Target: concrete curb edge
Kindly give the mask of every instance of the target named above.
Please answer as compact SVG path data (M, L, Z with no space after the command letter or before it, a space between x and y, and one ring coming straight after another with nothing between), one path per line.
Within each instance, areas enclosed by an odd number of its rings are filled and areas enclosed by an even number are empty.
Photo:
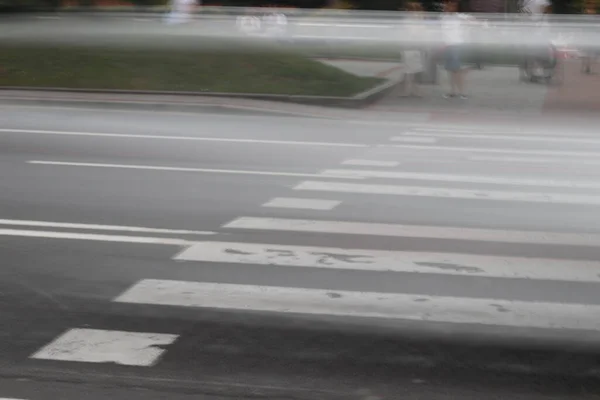
M395 79L386 81L372 88L351 97L305 96L256 94L222 93L145 91L105 90L25 87L12 87L4 86L0 87L0 97L4 91L30 92L65 93L69 94L88 95L99 94L126 95L179 96L183 99L205 98L225 98L268 101L337 108L362 108L372 104L383 97L401 83L403 79ZM206 107L208 105L180 102L162 102L158 100L148 101L141 101L122 99L85 99L19 98L4 99L22 102L48 103L73 102L98 105L115 104L135 104L139 107L144 106L153 109L162 109Z

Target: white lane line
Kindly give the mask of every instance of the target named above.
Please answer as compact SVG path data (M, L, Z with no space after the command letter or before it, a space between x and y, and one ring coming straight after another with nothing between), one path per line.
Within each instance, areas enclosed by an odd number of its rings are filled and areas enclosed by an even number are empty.
M504 256L487 256L446 253L372 250L252 243L207 241L195 243L178 254L175 260L221 263L268 265L287 267L367 271L371 272L378 271L487 277L498 278L593 282L600 282L600 263L589 261L557 260L536 258L527 258Z
M584 165L600 165L600 160L596 159L583 159L579 158L575 160L570 159L566 160L562 158L548 157L522 157L500 156L468 156L466 160L472 161L495 162L522 163L547 163L566 164L567 166Z
M24 230L4 229L0 229L0 236L11 236L24 237L43 238L56 239L79 240L95 241L116 242L129 243L152 244L183 246L190 245L192 242L186 240L169 238L147 237L112 235L93 234L81 233L74 233L47 231Z
M395 27L391 25L386 25L364 24L355 24L325 23L301 22L296 22L295 25L297 26L330 27L336 27L359 28L367 28L386 29L390 29Z
M380 167L396 167L400 165L400 163L395 161L386 161L370 160L354 159L350 159L342 162L341 164L344 165L365 166Z
M541 131L537 130L510 129L484 128L482 129L469 126L462 128L445 128L416 126L412 126L406 129L406 134L415 134L415 133L434 136L437 134L443 135L447 133L449 134L470 135L497 135L499 136L512 135L516 137L554 137L559 138L561 137L568 138L572 137L586 139L586 138L593 139L597 137L593 132L583 134L579 134L575 136L564 136L565 129L558 130L554 128Z
M109 362L129 366L142 366L147 367L155 365L166 350L162 346L173 344L178 339L178 335L172 334L134 332L76 328L64 333L32 355L30 358L47 360L96 363L105 363Z
M9 129L0 129L0 133L11 133L32 134L51 135L74 136L103 137L107 137L121 139L143 139L166 140L200 141L211 142L245 143L252 144L267 144L290 145L318 146L341 147L349 147L362 148L370 146L365 144L351 143L325 142L293 141L250 139L207 137L186 136L164 135L128 134L104 133L78 132L39 130Z
M439 138L451 138L478 139L489 140L520 141L543 142L571 143L594 144L600 144L600 139L596 139L589 137L555 137L547 135L533 136L508 135L502 134L494 135L476 134L443 133L436 136ZM423 139L429 139L432 135L431 131L430 133L409 132L404 136L391 137L391 141L406 142L406 137L419 137L423 136Z
M486 184L536 186L586 189L600 189L600 181L571 181L539 178L533 179L496 176L460 175L423 173L413 172L382 171L374 170L357 170L329 169L321 172L326 175L348 176L370 178L402 179L466 183L481 183Z
M116 298L114 302L189 307L199 307L248 311L260 311L290 314L308 314L392 319L463 324L478 324L499 326L600 331L600 306L594 305L515 301L508 300L450 297L392 293L360 292L297 288L160 280L142 280Z
M493 128L486 127L484 128L476 127L470 126L456 127L450 128L435 126L412 126L407 129L407 132L413 132L429 133L433 134L438 133L455 133L466 134L470 133L477 134L495 134L502 135L506 134L519 135L527 135L531 134L536 135L550 134L551 130L540 131L526 130L515 128L512 129L508 128L499 128L491 127Z
M554 193L502 191L423 187L368 184L360 184L337 182L305 181L296 186L293 190L301 190L366 194L378 194L408 196L445 198L476 200L515 201L522 202L568 204L593 205L600 205L600 196L577 194L564 194Z
M299 177L327 178L346 179L364 179L359 177L329 176L321 174L299 173L268 171L240 170L211 169L201 168L174 167L160 166L137 165L117 164L91 163L70 162L46 161L30 160L28 164L60 166L85 167L122 169L145 170L183 172L210 173L232 174L251 175L276 176Z
M238 229L295 232L321 233L392 237L402 237L436 239L445 239L526 244L558 245L573 246L600 246L600 234L588 234L532 231L502 230L471 228L409 225L397 224L349 222L345 221L294 219L250 217L240 217L222 226L227 229Z
M315 199L293 198L274 198L262 205L263 207L284 208L299 209L322 210L331 210L337 206L341 203L341 201L329 200Z
M415 143L423 143L430 144L437 143L437 139L432 137L428 137L408 136L403 136L401 137L395 137L391 138L391 140L396 142Z
M432 127L422 126L420 127L411 127L412 132L413 131L430 132L434 133L439 132L455 132L459 133L470 132L479 133L483 132L490 133L496 132L500 133L503 132L518 133L516 129L513 130L495 131L488 129L475 129L471 126L463 127L448 128L444 127Z
M425 146L405 144L382 144L376 146L382 148L390 148L410 150L416 150L437 151L450 152L454 151L459 152L487 153L508 154L520 154L543 155L565 156L576 157L600 157L600 152L570 151L536 150L506 149L471 147L439 146Z
M179 234L192 235L216 235L218 232L208 231L177 230L141 227L114 225L83 224L79 223L70 223L43 221L4 219L0 219L0 225L27 226L72 229L94 230L119 231L145 233Z
M401 121L388 120L382 119L373 119L369 120L365 119L359 120L351 120L347 119L343 121L349 124L358 125L378 126L397 127L401 127L403 128L410 124L412 124L426 121L431 119L431 113L407 112L397 112L397 108L394 112L394 116Z

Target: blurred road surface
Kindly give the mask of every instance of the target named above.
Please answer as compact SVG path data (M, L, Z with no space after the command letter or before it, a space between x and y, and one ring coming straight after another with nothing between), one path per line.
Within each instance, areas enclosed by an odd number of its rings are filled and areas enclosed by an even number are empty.
M600 181L597 167L600 142L592 128L562 130L543 123L521 127L509 124L460 126L346 121L229 113L196 114L5 106L0 107L0 255L3 261L0 270L0 379L12 380L0 386L0 396L37 400L56 398L40 379L61 382L67 400L88 390L99 398L120 398L126 395L84 385L121 385L177 393L177 399L217 386L279 395L292 388L297 398L345 398L365 387L387 398L400 392L435 399L475 397L456 386L451 391L446 375L472 381L469 390L501 390L502 396L573 396L585 384L527 375L520 384L494 371L596 375L600 325ZM585 351L574 354L534 347L549 344ZM12 379L35 380L27 385Z

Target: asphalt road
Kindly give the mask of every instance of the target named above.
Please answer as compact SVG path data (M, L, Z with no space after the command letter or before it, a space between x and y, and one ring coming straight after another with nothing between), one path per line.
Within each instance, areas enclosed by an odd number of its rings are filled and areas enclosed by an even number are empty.
M0 321L0 397L36 400L62 398L186 398L191 394L217 397L367 398L358 392L367 389L386 399L403 393L410 398L474 398L482 393L495 398L583 398L597 394L600 254L600 183L597 170L600 141L591 129L566 130L538 123L518 132L513 125L461 127L368 123L253 114L196 114L1 106L0 111Z

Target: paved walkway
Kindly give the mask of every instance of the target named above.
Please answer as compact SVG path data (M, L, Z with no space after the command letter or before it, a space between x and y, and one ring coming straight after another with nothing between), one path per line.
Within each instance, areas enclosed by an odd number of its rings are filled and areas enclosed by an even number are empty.
M579 61L573 61L565 64L565 81L561 87L549 89L545 99L544 112L549 113L564 111L583 111L600 112L600 74L592 74L590 75L581 73L581 65ZM596 66L596 71L600 71L600 67Z
M423 97L419 98L410 98L400 97L402 87L372 108L380 110L389 110L403 108L453 111L458 112L512 112L522 114L539 114L543 109L548 90L546 86L542 85L522 83L519 79L519 73L516 67L491 66L480 70L470 70L466 76L466 92L469 97L469 100L451 99L446 99L442 96L449 91L448 78L444 71L440 71L439 84L435 85L421 85Z
M439 85L421 85L423 98L401 98L401 87L389 96L373 106L370 110L379 111L410 110L421 112L441 113L473 116L479 114L488 115L523 116L570 114L595 114L600 112L600 74L581 74L579 60L572 60L565 64L564 84L557 86L550 86L521 82L517 67L505 66L492 66L479 70L470 70L466 77L466 91L470 98L468 100L444 99L442 95L448 91L448 78L444 71L440 71Z

